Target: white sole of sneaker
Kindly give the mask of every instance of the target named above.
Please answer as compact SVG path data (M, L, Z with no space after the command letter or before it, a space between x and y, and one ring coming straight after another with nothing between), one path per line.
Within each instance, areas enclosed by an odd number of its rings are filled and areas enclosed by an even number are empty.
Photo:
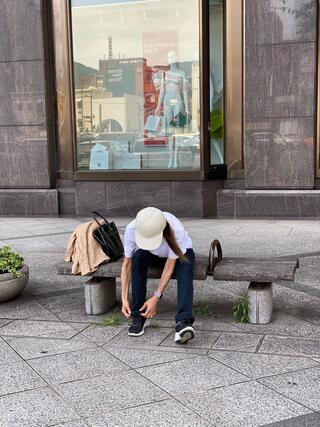
M145 331L145 327L148 326L149 326L150 322L148 318L145 323L141 332L137 334L128 332L128 335L134 337L142 336L143 335Z
M190 340L194 338L195 335L193 327L187 327L182 330L183 331L177 332L175 334L174 342L182 344L186 343Z
M142 336L144 334L144 330L145 326L144 326L141 332L137 333L132 333L128 332L128 335L131 336L135 337Z

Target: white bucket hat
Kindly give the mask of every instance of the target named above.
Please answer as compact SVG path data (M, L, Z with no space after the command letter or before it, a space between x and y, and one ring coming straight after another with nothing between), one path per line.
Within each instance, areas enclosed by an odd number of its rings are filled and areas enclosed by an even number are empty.
M164 215L162 211L156 208L152 207L148 207L139 211L136 217L135 222L135 235L137 246L142 249L147 250L153 250L158 248L161 244L163 236L163 231L166 225L166 220Z

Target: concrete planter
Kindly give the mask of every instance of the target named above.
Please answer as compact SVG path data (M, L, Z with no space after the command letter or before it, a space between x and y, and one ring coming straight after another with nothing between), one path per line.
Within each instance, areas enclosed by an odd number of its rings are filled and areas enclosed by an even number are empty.
M266 324L271 322L273 306L273 292L272 283L261 283L251 282L248 289L249 311L249 323L258 324Z
M19 271L25 274L21 277L16 277L11 273L0 274L0 302L4 302L14 298L21 294L25 288L28 282L29 276L29 269L27 265L23 265L23 266Z

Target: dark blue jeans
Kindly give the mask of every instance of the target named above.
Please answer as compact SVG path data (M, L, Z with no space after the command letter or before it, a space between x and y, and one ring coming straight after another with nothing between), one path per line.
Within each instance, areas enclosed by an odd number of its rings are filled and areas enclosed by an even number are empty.
M157 266L164 266L166 259L157 257L148 251L139 249L140 250L135 251L132 257L132 305L131 309L133 318L140 315L140 309L146 300L147 284L147 277L148 267ZM194 318L192 313L193 295L193 267L195 260L195 255L193 249L188 249L186 253L188 261L182 262L178 259L177 259L174 271L176 276L178 289L177 302L177 313L175 318L176 322L187 319L193 322Z

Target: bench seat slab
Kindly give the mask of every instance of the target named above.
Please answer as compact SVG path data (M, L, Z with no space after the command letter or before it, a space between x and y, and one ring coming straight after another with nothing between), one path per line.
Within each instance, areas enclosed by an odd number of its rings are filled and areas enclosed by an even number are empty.
M96 277L120 277L122 264L122 259L115 262L103 264L99 266L97 270L89 276ZM196 255L196 261L194 265L193 271L193 275L195 280L205 280L207 276L208 264L208 258L201 255ZM72 275L72 262L64 262L57 265L57 270L59 275ZM160 279L163 269L161 268L150 268L148 272L148 278ZM176 278L173 274L172 279Z
M281 280L288 281L293 281L294 279L295 272L298 266L298 260L280 259L272 259L264 260L266 259L227 258L223 258L215 267L213 276L214 280L229 281L269 282L276 282Z

